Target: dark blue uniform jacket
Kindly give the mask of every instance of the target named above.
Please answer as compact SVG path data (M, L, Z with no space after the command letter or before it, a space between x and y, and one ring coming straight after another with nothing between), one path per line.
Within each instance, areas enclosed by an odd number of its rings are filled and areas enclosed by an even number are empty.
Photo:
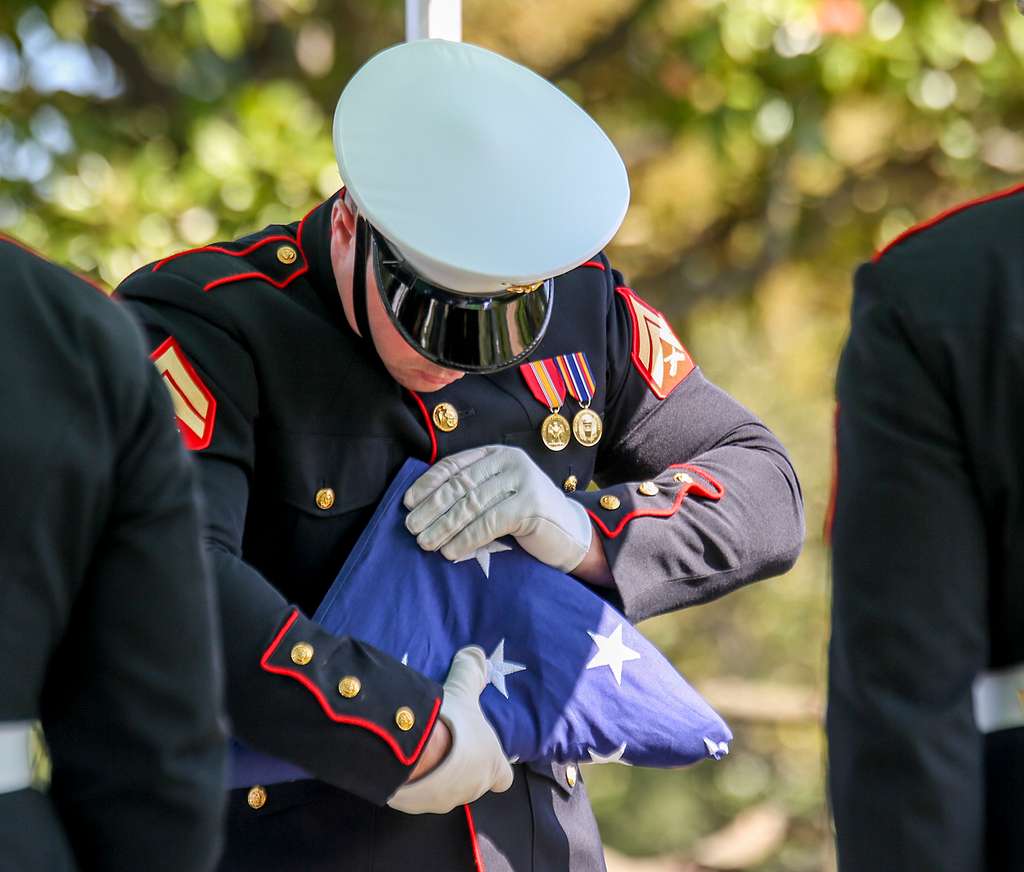
M227 867L242 869L337 869L398 868L429 854L431 869L472 869L477 850L489 869L603 869L599 836L575 769L518 767L514 788L447 816L404 816L382 805L408 775L434 724L442 688L354 638L332 639L309 620L399 465L410 456L428 461L478 445L502 443L523 447L550 477L590 509L616 579L615 601L633 621L714 598L751 581L782 572L793 563L802 542L802 504L796 477L783 447L757 419L709 382L675 346L663 318L636 298L603 256L557 279L552 323L533 360L584 351L598 383L593 407L604 418L605 436L595 448L573 444L557 454L543 447L539 426L550 411L532 397L517 367L491 376L468 376L437 393L416 395L395 383L345 320L329 257L330 199L297 223L166 259L129 276L118 291L148 328L155 357L177 397L180 430L198 459L208 516L206 541L220 584L233 730L247 743L302 765L325 783L269 787L259 810L249 808L244 792L232 799ZM688 497L682 464L696 465L725 489L717 502ZM443 401L456 407L460 424L448 433L433 425L433 409ZM351 700L338 693L338 681L347 674L359 677L363 690ZM294 663L291 650L302 641L317 652L308 665ZM403 705L414 711L415 725L398 729L394 713ZM609 493L619 498L620 508L604 510L598 500ZM660 485L655 497L637 493L644 479ZM602 489L583 492L593 478Z

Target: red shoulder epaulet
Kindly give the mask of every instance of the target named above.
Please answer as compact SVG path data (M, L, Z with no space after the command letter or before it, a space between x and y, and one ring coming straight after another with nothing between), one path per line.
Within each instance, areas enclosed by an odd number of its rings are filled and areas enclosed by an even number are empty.
M881 257L891 249L908 238L943 221L948 218L972 207L1011 196L1024 190L1024 184L1019 184L1010 188L979 197L951 207L936 215L911 227L900 234L886 245L876 251L873 257L873 262L877 262Z
M204 293L230 283L253 279L265 282L278 289L283 289L296 279L308 272L309 264L303 245L303 232L306 221L317 206L300 221L295 237L280 233L272 233L254 238L204 246L174 253L157 262L150 268L152 272L160 271L168 264L181 258L200 253L216 253L238 259L238 266L225 261L225 272L221 275L204 275L202 286Z

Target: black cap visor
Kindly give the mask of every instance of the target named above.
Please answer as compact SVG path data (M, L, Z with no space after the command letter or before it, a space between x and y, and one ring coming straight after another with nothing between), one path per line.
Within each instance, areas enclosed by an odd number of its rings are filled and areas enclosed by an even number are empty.
M550 278L529 293L498 289L489 297L463 295L431 283L418 276L396 255L383 237L371 228L371 249L376 281L386 310L405 340L430 361L445 368L471 373L493 373L526 360L542 339L550 317L554 292L554 281Z

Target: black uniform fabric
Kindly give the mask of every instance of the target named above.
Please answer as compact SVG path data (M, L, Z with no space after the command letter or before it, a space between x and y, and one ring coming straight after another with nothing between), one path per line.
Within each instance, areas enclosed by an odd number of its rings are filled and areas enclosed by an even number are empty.
M345 792L270 785L266 805L255 813L245 805L245 791L232 795L227 868L326 868L344 850L346 868L367 869L395 844L408 845L407 863L436 852L439 869L464 869L468 822L464 811L412 820L381 805L405 779L429 733L441 691L434 683L353 639L330 640L304 616L314 612L394 474L408 456L430 460L478 445L504 443L522 447L558 484L575 475L582 491L574 495L606 524L605 546L618 586L614 596L632 620L711 599L748 582L785 570L798 555L803 535L800 489L784 449L765 427L695 370L664 401L657 398L631 362L633 332L620 278L603 258L557 279L551 327L532 359L586 351L598 386L592 407L604 417L606 433L597 447L570 446L556 454L542 445L539 426L550 411L532 397L517 367L491 376L470 376L423 397L401 388L346 322L329 257L330 199L300 222L179 256L139 270L118 291L146 324L155 349L175 340L216 403L214 430L194 420L189 439L206 445L196 455L209 507L207 542L218 573L229 676L229 706L237 735L254 746L295 762ZM600 841L581 786L560 767L517 768L517 788L474 804L473 816L487 869L601 869ZM322 839L288 837L301 829L274 815L303 815L293 805L312 802L339 808ZM697 464L727 489L716 504L682 497L679 463ZM432 408L443 401L454 405L459 417L457 429L444 433L431 423ZM288 653L299 640L314 643L317 664L296 665ZM338 680L347 674L360 678L363 691L348 700L337 693ZM414 710L415 727L397 730L394 712L402 705ZM641 496L636 487L645 478L660 484L658 496ZM534 850L525 852L521 819L532 821ZM597 502L603 494L619 496L622 508L606 512ZM581 493L592 476L607 486L601 492ZM273 846L294 845L290 867Z
M972 682L979 671L1024 662L1024 387L1024 194L1016 192L957 212L907 237L856 273L851 332L838 371L838 472L833 531L834 589L829 701L830 784L841 872L920 869L931 872L1024 870L1024 728L980 735L973 720Z
M52 787L46 796L31 789L0 795L0 868L6 872L84 869L121 870L209 870L216 864L222 839L225 732L221 706L223 681L213 588L201 549L192 467L175 430L168 395L147 357L139 330L101 291L9 241L0 239L0 308L4 339L0 346L4 416L0 426L0 502L4 507L0 549L0 721L41 720L52 756Z

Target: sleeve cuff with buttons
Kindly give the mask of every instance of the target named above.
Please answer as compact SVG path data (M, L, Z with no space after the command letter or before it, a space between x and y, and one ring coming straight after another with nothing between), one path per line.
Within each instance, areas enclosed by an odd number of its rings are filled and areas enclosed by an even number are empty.
M619 484L596 490L574 492L573 497L584 506L602 542L609 565L615 578L617 592L627 616L646 615L647 609L634 599L644 596L636 589L632 560L619 560L619 554L627 539L651 556L661 551L656 541L664 543L667 532L662 524L679 524L680 511L687 500L699 499L709 502L718 502L725 494L725 488L709 472L690 464L673 464L653 479Z
M375 755L391 775L381 780L379 767L373 780L381 792L378 799L384 800L405 781L428 741L441 707L442 687L376 649L351 638L334 637L293 609L261 657L260 669L285 681L294 681L304 689L310 703L318 707L323 718L341 728L352 728L375 737L384 753ZM368 762L364 759L354 760L348 755L333 755L321 746L315 775L349 789L353 771ZM340 772L331 772L336 762Z

